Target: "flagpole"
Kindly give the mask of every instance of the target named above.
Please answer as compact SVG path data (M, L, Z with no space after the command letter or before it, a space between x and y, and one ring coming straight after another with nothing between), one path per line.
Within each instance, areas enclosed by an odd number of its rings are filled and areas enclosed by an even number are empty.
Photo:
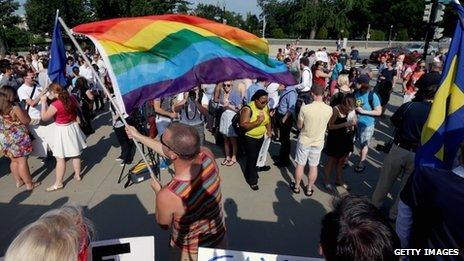
M85 62L89 64L91 69L94 76L98 82L103 88L102 88L107 96L114 107L118 116L127 128L128 124L124 117L122 112L117 104L107 89L95 70L92 65L90 61L81 48L72 34L70 30L60 16L57 20L60 22L64 29L83 58ZM156 182L160 183L149 164L146 157L143 152L139 143L133 138L132 139L144 162L148 168L151 178Z

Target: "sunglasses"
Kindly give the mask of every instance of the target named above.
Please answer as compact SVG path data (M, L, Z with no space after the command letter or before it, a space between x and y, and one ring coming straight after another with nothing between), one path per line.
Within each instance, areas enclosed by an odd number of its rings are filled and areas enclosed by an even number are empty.
M230 84L224 84L225 87L230 87L232 85Z

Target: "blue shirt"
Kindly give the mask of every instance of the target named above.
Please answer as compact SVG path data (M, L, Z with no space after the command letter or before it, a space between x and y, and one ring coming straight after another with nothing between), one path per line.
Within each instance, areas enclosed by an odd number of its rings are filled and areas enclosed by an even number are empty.
M264 90L263 86L262 86L257 83L250 85L249 88L247 90L246 104L248 104L251 100L252 96L260 89L262 89Z
M78 69L78 66L74 63L71 65L66 65L66 75L69 77L73 76L73 68L77 67Z
M354 94L356 101L356 105L361 107L363 110L370 111L374 110L374 108L380 106L380 100L377 94L373 93L373 99L372 103L374 107L373 109L369 103L369 90L368 92L364 92L356 91ZM358 114L358 126L361 128L370 127L375 125L375 117L367 115L360 114L359 116Z
M279 104L277 109L278 113L283 115L287 113L289 111L293 114L295 114L295 106L297 99L297 94L295 86L287 86L280 96Z
M340 73L343 69L343 65L341 63L337 63L334 68L332 72L331 79L332 80L338 80L339 75Z

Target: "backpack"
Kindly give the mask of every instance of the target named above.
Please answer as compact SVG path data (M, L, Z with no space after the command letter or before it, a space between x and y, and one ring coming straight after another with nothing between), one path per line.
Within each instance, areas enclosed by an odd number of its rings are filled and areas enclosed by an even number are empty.
M374 97L374 93L373 91L369 91L368 98L368 102L371 108L371 110L375 110L373 109L375 108L373 103ZM358 89L356 92L359 93ZM373 117L378 117L376 116L370 116Z
M232 126L237 135L240 137L244 136L247 131L247 130L240 125L240 119L241 111L244 109L242 108L248 107L250 110L250 114L251 112L250 119L252 114L251 107L247 105L244 105L234 116L232 119Z

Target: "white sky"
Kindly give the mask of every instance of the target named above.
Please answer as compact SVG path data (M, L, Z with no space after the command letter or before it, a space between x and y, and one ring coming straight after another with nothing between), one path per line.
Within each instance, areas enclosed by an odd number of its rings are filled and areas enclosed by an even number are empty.
M203 3L216 5L218 4L222 7L225 3L226 9L227 10L232 11L240 13L244 15L248 12L252 12L250 13L258 15L261 11L259 7L257 5L257 1L255 0L188 0L192 3L192 7L194 7L199 3ZM18 0L18 1L21 5L17 13L22 14L24 14L24 10L22 6L26 1L27 0Z

